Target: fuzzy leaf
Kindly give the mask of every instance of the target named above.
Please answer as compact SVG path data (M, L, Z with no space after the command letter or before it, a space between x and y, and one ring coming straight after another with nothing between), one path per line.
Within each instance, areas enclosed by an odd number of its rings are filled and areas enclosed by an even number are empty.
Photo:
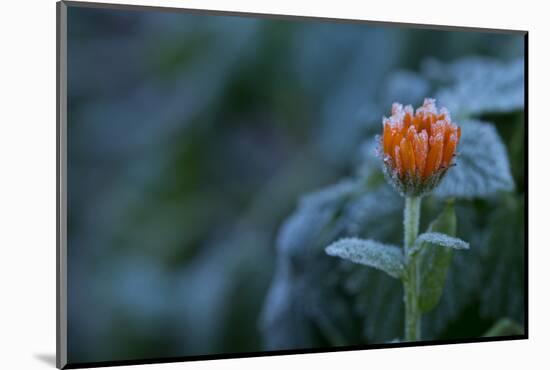
M349 180L343 180L336 184L309 194L301 198L298 209L284 222L278 235L277 242L277 247L280 252L293 260L304 254L304 250L318 242L323 237L323 232L335 217L346 200L356 191L357 187L356 182Z
M446 65L434 60L428 60L424 65L424 74L433 80L443 82L443 86L435 93L435 97L446 107L457 116L464 117L485 113L510 112L524 109L524 59L520 58L509 62L502 62L495 59L476 57L470 57Z
M435 190L434 194L439 197L448 197L472 199L477 197L482 198L489 198L501 191L510 191L514 189L514 183L510 168L506 149L493 125L475 120L471 120L460 124L462 133L458 148L458 154L456 158L456 166L450 168L441 183Z
M458 238L452 237L443 233L437 232L428 232L422 234L417 238L413 247L410 253L414 254L418 252L424 244L428 244L455 249L469 249L469 244L466 242Z
M365 240L357 238L344 238L330 245L326 249L326 253L331 256L335 256L384 271L392 277L399 278L402 276L404 268L403 259L403 254L401 248L395 246L387 245L371 240Z
M423 242L419 252L418 260L420 275L420 284L419 307L423 312L427 312L433 309L438 303L441 297L445 283L447 273L453 254L453 249L449 248L442 248L436 243L432 243L432 241L446 239L439 237L433 238L429 237L425 237L426 241ZM427 233L422 235L432 235L440 236L443 232L448 239L448 235L455 235L456 231L456 217L453 205L449 202L441 213L430 225Z

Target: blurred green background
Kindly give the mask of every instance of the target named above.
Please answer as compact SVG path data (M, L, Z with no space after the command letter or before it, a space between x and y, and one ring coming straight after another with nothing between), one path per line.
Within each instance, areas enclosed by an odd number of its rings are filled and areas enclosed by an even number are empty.
M130 10L99 9L71 6L68 10L68 345L70 363L242 352L390 341L396 330L382 327L374 336L356 320L334 341L312 317L270 320L266 298L282 257L275 247L280 226L296 207L299 197L354 173L364 141L379 132L382 115L388 115L393 100L416 104L432 88L413 72L430 68L431 57L445 64L473 54L504 62L523 56L523 37L492 33L445 31L314 20L278 19ZM516 189L494 200L473 199L457 204L470 226L493 232L488 222L498 223L491 212L507 203L514 211L501 213L517 243L506 249L511 240L496 232L500 248L512 256L514 271L495 262L480 267L483 277L491 268L515 277L513 288L498 289L495 297L469 292L470 299L442 324L435 338L478 337L502 315L523 323L523 118L521 109L509 111L481 115L495 124L509 152ZM496 313L485 312L480 302L484 299L494 303ZM509 309L497 302L510 296L514 299ZM275 333L272 323L284 331L285 325L293 330ZM308 320L314 329L300 329ZM481 278L468 284L483 286ZM401 305L400 295L391 306ZM381 303L380 311L392 310Z

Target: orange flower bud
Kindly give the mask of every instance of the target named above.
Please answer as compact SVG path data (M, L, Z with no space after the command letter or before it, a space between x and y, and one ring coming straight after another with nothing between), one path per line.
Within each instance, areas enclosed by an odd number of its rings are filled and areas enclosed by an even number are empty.
M398 103L392 104L392 116L383 119L383 134L380 145L383 152L384 169L389 180L403 195L419 196L427 193L437 186L452 163L460 137L460 128L451 121L450 114L446 108L437 109L434 99L426 98L422 106L414 112L410 105L404 107Z

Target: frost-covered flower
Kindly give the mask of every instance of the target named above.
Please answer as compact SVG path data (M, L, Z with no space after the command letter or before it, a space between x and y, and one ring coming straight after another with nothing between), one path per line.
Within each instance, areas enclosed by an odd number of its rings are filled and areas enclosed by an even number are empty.
M440 182L452 163L460 137L461 130L456 124L452 123L449 111L445 108L438 109L434 99L426 98L422 106L414 112L411 105L404 106L395 102L392 107L392 114L389 118L383 117L383 136L380 143L385 173L390 183L404 196L421 196L433 190Z

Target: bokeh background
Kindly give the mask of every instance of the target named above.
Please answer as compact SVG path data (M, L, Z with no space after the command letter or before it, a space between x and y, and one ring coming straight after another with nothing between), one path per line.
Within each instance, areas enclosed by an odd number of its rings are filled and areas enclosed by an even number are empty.
M361 289L376 292L376 320L363 319L351 295L330 302L344 302L341 308L320 313L330 303L320 300L301 305L307 294L289 294L277 279L285 259L277 247L278 233L302 195L334 183L356 172L364 141L375 136L394 99L415 104L432 91L437 70L471 55L502 67L506 75L522 69L523 37L498 33L447 31L317 20L277 19L136 10L97 9L70 5L68 12L68 351L69 363L136 359L376 343L395 339L401 326L401 296L382 299L377 276ZM523 231L524 136L523 107L504 101L493 113L480 112L479 117L493 121L507 149L515 185L514 190L490 199L475 197L458 203L458 216L471 220L459 236L482 235L471 245L483 252L467 285L464 301L452 305L452 314L427 332L428 340L482 336L499 318L506 317L523 326ZM330 292L333 282L317 290L307 284L286 279L284 284L303 285L306 292ZM389 222L401 227L399 216L375 221L373 228L384 228ZM511 90L523 99L523 73ZM427 215L439 208L436 200L425 204ZM286 315L297 304L303 308ZM505 225L507 234L497 228Z

